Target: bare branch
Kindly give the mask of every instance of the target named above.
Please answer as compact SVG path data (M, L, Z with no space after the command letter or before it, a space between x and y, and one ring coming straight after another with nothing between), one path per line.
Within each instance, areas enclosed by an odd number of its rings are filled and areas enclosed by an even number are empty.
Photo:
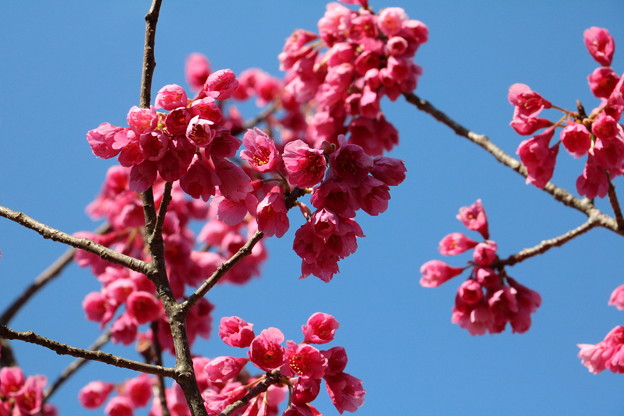
M172 368L147 364L100 351L92 351L74 347L48 339L37 334L32 331L20 332L10 329L3 325L0 325L0 337L7 339L13 339L35 344L39 345L54 351L60 355L68 355L93 361L97 361L118 367L156 375L160 374L166 377L174 378L178 377L177 369Z
M624 230L624 219L620 205L616 194L614 186L609 177L608 186L609 184L608 190L608 194L610 203L614 212L615 217L619 230Z
M518 173L524 177L528 175L525 167L516 159L510 156L492 142L484 135L478 134L469 130L465 127L452 119L429 102L412 93L406 93L404 96L408 102L414 105L420 110L430 115L440 122L452 129L458 135L464 137L483 148L500 162ZM542 190L550 194L553 198L567 206L575 209L594 219L601 226L609 229L623 236L624 232L619 229L615 220L596 209L590 200L586 198L580 199L575 197L564 189L556 186L549 181Z
M165 383L162 375L157 375L157 382L154 387L155 391L155 395L158 399L160 403L162 416L170 416L169 407L168 409L165 391ZM152 336L151 349L153 363L159 366L163 366L162 359L162 351L158 336ZM153 321L151 325L152 334L157 334L159 329L159 321Z
M140 260L117 252L107 247L103 246L85 238L78 238L48 226L31 218L23 213L15 211L5 207L0 206L0 216L4 217L39 233L44 238L49 239L69 245L73 247L81 249L98 256L104 260L120 265L143 274L147 273L149 269L149 264Z
M258 230L247 242L246 244L227 260L223 262L211 276L192 294L183 302L180 305L182 313L186 314L194 304L198 301L235 265L244 257L251 254L253 247L262 239L265 234Z
M83 358L78 358L65 368L54 383L45 391L44 397L44 401L47 401L65 381L66 381L77 371L89 361ZM104 345L110 340L111 334L110 329L102 334L96 340L88 349L91 351L99 351L103 345Z
M145 17L146 25L142 74L140 96L140 107L145 108L149 108L151 100L151 91L153 74L156 64L154 50L156 30L162 0L153 0L151 7Z
M544 240L534 247L525 249L515 254L510 256L506 259L498 261L495 266L511 266L534 256L545 253L547 251L552 248L561 246L575 238L596 227L599 225L596 220L590 217L587 221L578 227L560 236L548 240Z
M163 193L161 201L157 215L154 229L151 233L161 233L165 218L166 213L170 202L171 202L172 197L171 193L172 189L172 182L165 182Z
M70 248L37 277L9 306L0 317L0 324L7 325L21 308L40 290L48 283L60 274L68 264L70 264L77 249ZM110 225L104 224L95 230L95 234L103 234L110 230Z
M281 383L281 374L276 369L272 372L266 373L265 378L249 390L247 394L237 401L229 405L220 413L216 416L228 416L234 412L238 409L247 404L255 397L262 393L266 392L271 385Z

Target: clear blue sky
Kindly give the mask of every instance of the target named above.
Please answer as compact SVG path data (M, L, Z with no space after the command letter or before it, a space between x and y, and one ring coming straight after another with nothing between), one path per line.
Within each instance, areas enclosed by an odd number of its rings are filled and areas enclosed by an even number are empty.
M367 237L359 241L359 251L340 264L342 272L328 285L313 277L299 282L299 258L291 251L292 233L269 243L271 257L261 278L244 287L218 286L208 297L216 304L215 319L236 314L256 324L256 328L281 327L287 338L300 340L300 326L315 311L331 312L341 323L335 343L346 347L350 360L346 371L364 380L367 396L359 416L386 414L469 415L624 414L624 376L589 374L577 359L577 343L597 343L615 325L624 324L624 313L606 305L611 291L624 282L622 240L599 229L563 247L507 270L510 275L542 295L543 301L529 333L474 337L449 322L458 279L434 290L418 286L420 264L439 256L436 243L449 232L464 230L455 218L458 208L481 198L490 218L490 233L503 257L574 228L585 220L579 213L559 205L474 146L403 101L384 104L387 116L400 129L401 145L392 155L406 161L409 179L393 191L389 210L379 217L357 216ZM112 162L93 157L84 134L104 121L123 126L128 108L138 104L144 21L149 2L67 0L63 2L1 2L0 9L0 203L70 233L97 227L83 211L99 190L105 172ZM521 139L508 125L513 109L506 101L507 87L516 82L526 83L557 105L573 109L578 98L590 109L596 105L584 80L596 65L583 47L582 31L591 26L607 27L616 39L615 71L624 72L624 4L618 0L579 1L399 1L371 0L372 7L403 6L411 17L427 23L431 39L418 53L415 61L425 69L416 92L470 128L489 137L511 154ZM256 66L278 75L277 57L287 36L296 28L314 29L324 10L325 2L292 0L208 2L164 0L157 36L154 92L167 83L184 84L183 61L190 52L202 52L210 58L214 69L230 68L237 72ZM73 266L38 297L11 324L15 329L36 331L51 338L86 348L98 335L97 325L86 321L80 305L85 293L98 289L98 282L86 271ZM0 310L65 248L0 219ZM77 390L90 380L120 381L134 374L92 362L54 397L61 414L89 414L76 403ZM14 341L18 359L27 374L42 373L53 379L72 359ZM570 189L583 166L561 151L554 182ZM213 357L230 351L214 340L198 345L200 354ZM317 406L326 415L338 414L325 399ZM134 357L133 350L108 346L106 350Z

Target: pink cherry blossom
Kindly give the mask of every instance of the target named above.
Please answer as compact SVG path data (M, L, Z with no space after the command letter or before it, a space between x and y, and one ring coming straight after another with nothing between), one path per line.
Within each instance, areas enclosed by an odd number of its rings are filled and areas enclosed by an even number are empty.
M455 255L460 254L476 246L477 242L472 240L463 234L455 232L450 234L446 236L440 241L438 249L442 255Z
M371 170L371 174L376 178L382 181L389 186L397 186L405 180L406 176L406 169L403 161L395 158L387 157L378 157L373 160L373 167Z
M460 208L459 212L456 218L462 222L468 229L479 232L485 239L489 239L489 234L487 217L481 201L480 199L470 206Z
M474 247L473 255L473 259L476 264L482 267L490 266L496 260L497 256L496 252L497 248L497 245L494 241L489 240L479 243Z
M308 403L314 400L318 395L320 391L320 379L309 378L303 377L297 377L294 386L292 390L292 402L295 404L301 404Z
M585 45L592 57L599 63L604 66L610 66L615 48L614 40L606 28L592 27L584 31L584 39Z
M376 216L386 211L388 207L388 202L390 198L389 187L383 182L371 176L366 176L359 186L355 190L356 199L361 209L372 216Z
M117 133L123 130L123 128L113 126L109 123L102 123L96 129L88 131L86 137L93 152L96 157L106 159L114 157L118 155L121 149L117 147L114 147L115 140L114 138Z
M307 343L324 344L332 341L335 333L339 326L339 322L331 315L321 312L317 312L310 316L306 324L302 326L302 331L304 335L304 342Z
M136 340L138 329L136 321L127 314L129 313L123 313L115 320L111 328L111 337L114 343L121 343L124 345L130 345Z
M535 116L545 108L549 108L553 105L549 101L545 100L541 95L533 91L525 84L518 83L512 85L509 89L508 98L509 102L517 108L519 114L529 117Z
M237 358L229 356L221 356L213 359L207 363L203 369L207 376L207 380L211 383L224 384L238 375L249 360L246 358Z
M206 95L223 100L230 98L237 88L239 84L233 71L229 69L221 69L210 74L203 87L203 90Z
M182 87L178 85L174 84L170 84L163 87L158 91L155 102L155 108L163 108L166 110L173 110L179 107L186 107L188 98L186 93Z
M157 125L158 121L158 117L157 113L153 107L147 108L140 108L134 105L129 111L126 118L129 126L139 133L146 133L151 131L155 129Z
M362 381L354 377L347 373L339 373L339 374L325 377L326 385L328 393L332 402L341 415L344 411L355 412L364 402L365 391L362 385Z
M624 285L620 285L613 291L610 297L608 304L615 307L620 310L624 310Z
M287 346L284 352L284 360L287 364L290 370L302 377L318 379L322 378L325 374L325 371L327 367L327 358L323 356L319 350L307 344L299 344L299 345L292 341L288 341Z
M10 397L15 396L16 393L21 390L26 380L23 371L17 365L12 367L4 367L0 368L0 392L3 396Z
M252 363L262 370L269 371L280 367L284 362L284 347L280 345L284 339L282 332L276 328L269 328L262 331L251 343L248 354Z
M209 147L216 135L216 131L212 129L214 122L210 120L204 119L197 115L192 117L186 129L186 137L191 145L199 147Z
M434 288L439 286L447 281L463 272L463 268L457 267L453 267L439 260L431 260L422 265L420 269L422 276L419 283L424 287Z
M556 157L559 149L558 143L549 148L549 143L553 136L554 132L554 128L550 128L540 134L535 136L520 143L517 152L528 172L526 182L534 185L539 188L543 188L552 177L556 161Z
M598 197L602 198L606 196L608 191L609 185L608 178L604 168L598 165L594 158L590 156L581 175L577 178L576 187L579 194L589 198L593 198Z
M128 380L124 385L125 394L130 400L135 408L146 406L152 396L152 381L149 375L146 374L142 374L137 377Z
M276 236L279 238L285 234L289 227L289 222L287 214L288 211L284 201L285 196L282 190L279 186L275 186L267 194L263 200L258 204L256 213L257 217L258 229L263 232L268 236Z
M348 362L346 351L343 347L337 346L322 352L322 354L326 357L328 361L328 365L326 369L325 376L329 376L336 375L343 372Z
M132 416L134 415L132 403L128 397L124 396L116 396L109 401L104 410L108 416Z
M186 82L195 90L201 90L211 71L210 63L204 55L199 53L191 53L186 60L185 68Z
M458 289L457 295L461 300L463 302L467 304L474 304L478 302L482 299L483 295L482 287L477 281L472 279L468 279L461 284Z
M379 17L377 22L381 31L387 36L390 37L395 35L402 30L402 22L407 19L407 15L403 9L399 7L390 7L382 9L379 13Z
M241 151L240 156L243 159L255 170L262 172L269 172L274 171L280 166L281 158L274 141L265 134L262 130L255 128L246 132L244 136L243 142L245 149Z
M159 318L163 311L160 303L156 297L150 293L141 291L131 293L127 299L127 311L129 316L136 321L139 325L154 321Z
M113 384L100 381L92 381L85 386L79 391L78 398L82 406L88 409L94 409L100 407L105 401L114 388Z
M373 166L373 160L363 150L359 145L347 144L331 155L330 161L332 173L351 186L359 186L371 170Z
M619 75L609 67L597 67L588 77L588 81L590 89L595 96L599 98L609 98L618 83L620 79Z
M322 180L325 174L326 166L326 162L323 151L311 148L301 140L296 140L286 144L284 147L283 157L284 165L289 176L289 181L294 185L303 188L314 186Z
M591 137L590 133L584 125L579 123L570 123L561 130L560 137L561 141L570 154L576 158L578 158L584 155L589 151L591 144Z
M219 335L225 344L231 346L244 348L249 346L255 337L253 330L253 324L250 324L238 317L235 316L231 317L225 317L221 318L219 329Z

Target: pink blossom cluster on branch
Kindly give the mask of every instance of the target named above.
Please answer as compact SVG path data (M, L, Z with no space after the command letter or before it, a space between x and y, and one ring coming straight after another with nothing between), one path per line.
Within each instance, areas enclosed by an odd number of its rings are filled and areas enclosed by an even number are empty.
M461 208L457 217L469 230L477 231L485 241L479 242L471 239L462 233L455 232L446 236L440 241L439 250L442 255L458 255L472 249L472 259L466 267L454 267L438 260L431 260L422 265L420 270L422 275L420 282L423 287L436 287L461 274L467 269L471 269L469 278L459 286L452 311L452 322L469 331L471 335L482 335L488 332L492 334L502 332L509 322L513 332L522 333L527 331L531 324L531 316L541 304L541 298L538 293L522 285L507 275L503 267L498 265L497 244L489 238L489 229L486 214L479 199L473 205Z
M515 84L510 87L508 98L510 103L514 106L514 114L511 125L520 135L530 135L542 129L546 130L520 143L517 152L528 171L527 181L542 189L552 177L560 144L575 158L587 156L584 170L576 181L577 191L588 198L603 197L607 195L610 180L624 173L624 131L619 123L624 109L624 76L620 76L610 67L615 49L614 40L605 28L591 27L584 32L584 42L591 56L601 65L588 76L589 87L594 96L601 100L599 105L587 114L583 106L579 102L577 111L569 111L559 107L555 107L547 100L524 84ZM540 117L541 111L550 108L556 108L564 112L563 117L556 122ZM557 128L561 128L558 141L554 144L550 144Z
M47 381L46 377L42 375L38 375L25 377L22 370L18 367L4 367L0 369L0 415L5 416L27 416L31 415L56 416L58 411L50 404L44 404L44 391Z
M333 316L320 312L312 315L302 327L303 340L300 344L290 340L283 346L284 336L278 328L268 328L256 335L251 324L236 316L222 318L218 334L226 345L247 350L246 357L222 356L211 359L199 356L193 358L193 366L208 415L216 415L245 396L250 389L266 378L266 376L251 377L244 368L249 362L261 370L268 372L278 372L280 378L264 392L253 398L237 414L245 415L278 415L278 406L286 397L286 387L290 392L284 416L322 415L311 403L319 394L322 380L324 380L327 392L333 404L341 414L345 411L353 412L363 404L365 391L360 380L344 372L348 360L345 349L338 346L325 350L318 350L313 344L320 345L332 342L339 323ZM105 412L110 416L132 415L134 410L146 406L152 396L152 378L144 374L117 385L96 380L88 384L80 391L79 400L83 406L90 409L102 406L114 389L117 394L105 404ZM172 416L186 416L190 414L178 385L166 389L167 403ZM157 416L162 414L159 400L154 397L150 415Z

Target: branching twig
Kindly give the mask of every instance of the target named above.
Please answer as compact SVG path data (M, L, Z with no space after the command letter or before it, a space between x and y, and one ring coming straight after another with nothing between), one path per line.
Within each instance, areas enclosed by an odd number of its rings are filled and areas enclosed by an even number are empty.
M174 378L178 376L176 369L172 368L147 364L100 351L92 351L74 347L51 340L41 336L31 331L21 332L10 329L3 325L0 325L0 337L7 339L13 339L35 344L39 345L54 351L58 354L63 355L68 355L93 361L97 361L119 367L156 375L160 374L166 377Z
M56 380L45 392L44 397L44 401L47 401L65 381L66 381L78 370L88 362L85 358L78 358L67 367L63 371ZM92 345L88 349L91 351L99 351L103 345L104 345L110 340L111 334L110 330L100 335ZM162 366L162 362L158 364Z
M609 178L608 185L608 194L610 203L614 212L615 217L619 230L624 230L624 218L622 212L615 190L616 189Z
M77 249L71 248L64 253L35 279L6 309L0 317L0 324L7 325L19 310L40 290L48 283L60 274L68 264L70 264ZM96 229L94 234L103 234L110 230L110 225L105 224Z
M38 233L43 237L75 247L96 255L105 260L144 274L148 271L149 266L146 262L120 253L85 238L78 238L48 226L31 218L23 213L15 211L5 207L0 206L0 215Z
M256 385L250 389L246 395L237 401L229 405L220 413L216 416L227 416L231 414L237 410L251 401L255 397L262 393L266 392L271 385L280 383L281 379L281 374L276 370L272 371L274 372L266 373L265 379L264 379Z
M507 166L524 177L528 175L526 169L518 160L510 156L492 142L484 135L478 134L469 130L465 127L452 119L429 102L411 93L404 94L407 101L415 106L422 111L430 115L453 130L458 135L466 138L484 149L493 156L501 163ZM543 190L565 205L575 209L594 219L597 225L607 228L619 234L624 235L624 230L619 229L616 222L610 217L597 210L590 200L585 198L581 199L575 197L564 189L556 186L549 182L544 186Z
M149 108L151 100L151 91L153 74L156 64L154 52L155 39L157 22L158 22L160 7L163 0L153 0L151 7L145 17L146 25L142 74L140 96L140 107L145 108Z
M515 254L510 256L506 259L497 262L495 266L511 266L532 257L543 253L554 247L562 246L562 245L584 233L598 226L598 223L590 217L584 224L560 236L547 240L543 241L534 247L525 249Z
M152 233L161 233L165 218L168 206L171 201L172 197L171 193L172 189L172 182L165 182L163 193L160 204L156 219L155 227Z
M264 233L258 231L247 241L248 242L227 260L223 262L211 276L192 294L183 302L180 305L182 313L186 314L195 303L200 299L241 259L251 253L253 248L263 237Z
M153 333L151 348L153 363L161 367L163 365L162 360L162 351L158 336L157 336L159 328L159 322L154 320L151 324L152 335ZM157 374L157 382L155 386L156 392L155 396L157 397L160 403L162 416L171 416L167 404L165 389L165 384L163 376Z

